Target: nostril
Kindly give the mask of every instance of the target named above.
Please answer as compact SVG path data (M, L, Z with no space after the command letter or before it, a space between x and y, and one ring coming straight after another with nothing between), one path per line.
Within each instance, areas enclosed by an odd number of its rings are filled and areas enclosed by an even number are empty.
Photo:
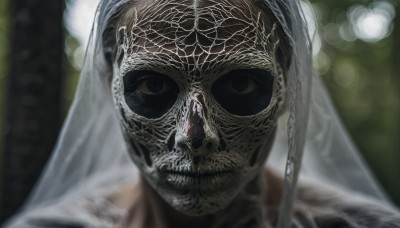
M191 144L194 149L198 149L202 147L203 141L203 139L201 138L193 138Z
M187 150L188 150L188 146L185 142L181 141L179 141L178 140L177 145L180 149L184 151Z
M194 156L193 159L193 163L194 165L198 165L200 161L200 156Z

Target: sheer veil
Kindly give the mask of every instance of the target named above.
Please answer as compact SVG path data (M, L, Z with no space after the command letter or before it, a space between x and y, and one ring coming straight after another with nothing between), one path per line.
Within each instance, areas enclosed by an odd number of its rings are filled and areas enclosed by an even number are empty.
M255 0L272 10L289 39L293 52L292 62L287 74L287 112L280 118L278 132L268 164L285 173L284 197L281 209L280 227L290 227L290 213L294 198L294 191L298 177L307 179L333 187L345 192L356 192L360 195L384 204L390 204L385 195L369 171L342 125L337 115L324 86L311 68L311 42L308 36L307 26L300 5L297 1L275 0ZM17 219L35 209L60 203L69 199L92 194L94 190L112 188L123 182L137 178L138 172L128 155L116 112L113 107L108 81L112 76L105 59L102 44L102 35L109 21L116 17L122 8L127 4L128 0L102 0L98 6L86 53L85 60L74 100L59 136L58 142L40 180L22 210L12 219Z

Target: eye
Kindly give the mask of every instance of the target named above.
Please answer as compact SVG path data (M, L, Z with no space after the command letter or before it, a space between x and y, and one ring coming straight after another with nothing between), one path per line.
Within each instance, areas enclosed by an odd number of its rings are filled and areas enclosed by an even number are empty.
M168 92L168 90L172 89L174 83L173 80L166 76L157 72L145 70L145 71L139 70L141 71L132 71L127 73L124 77L124 85L126 90L132 92L137 91L145 95L155 96L156 95L160 95Z
M269 71L258 69L241 69L232 71L227 74L222 76L215 81L211 87L211 91L216 101L227 111L235 115L245 116L254 115L268 107L272 98L274 78Z
M158 77L150 77L150 78L142 80L143 81L139 84L137 88L141 93L149 95L157 95L162 94L168 91L171 87L171 86L167 81L162 78Z
M229 90L233 93L244 95L250 93L254 92L256 90L256 86L257 86L253 80L247 77L243 76L237 76L239 77L234 77L228 81L228 85L227 86Z
M125 102L132 111L139 115L149 118L156 118L160 117L168 111L174 104L177 98L179 92L179 88L176 82L171 78L163 74L149 70L136 70L127 73L123 77Z

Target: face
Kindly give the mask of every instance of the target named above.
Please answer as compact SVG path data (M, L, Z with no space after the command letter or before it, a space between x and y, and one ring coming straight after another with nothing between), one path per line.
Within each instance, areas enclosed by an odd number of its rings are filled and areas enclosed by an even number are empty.
M245 1L232 2L227 0L186 1L157 0L152 3L144 1L128 10L126 14L127 20L117 30L117 53L113 67L112 91L115 105L119 113L131 156L147 181L164 200L177 210L190 215L201 215L213 213L226 207L260 171L268 154L274 136L277 114L284 98L284 86L282 70L275 60L275 51L279 41L275 31L275 25L256 7Z

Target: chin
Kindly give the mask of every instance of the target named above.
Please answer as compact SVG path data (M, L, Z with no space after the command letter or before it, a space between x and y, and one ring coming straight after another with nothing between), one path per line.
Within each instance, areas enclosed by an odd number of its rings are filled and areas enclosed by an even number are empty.
M165 192L160 189L157 190L161 196L171 207L180 212L187 215L192 216L202 216L216 213L226 208L236 197L241 190L237 188L230 188L220 191L216 192L212 192L204 190L188 190L179 194L175 193Z

